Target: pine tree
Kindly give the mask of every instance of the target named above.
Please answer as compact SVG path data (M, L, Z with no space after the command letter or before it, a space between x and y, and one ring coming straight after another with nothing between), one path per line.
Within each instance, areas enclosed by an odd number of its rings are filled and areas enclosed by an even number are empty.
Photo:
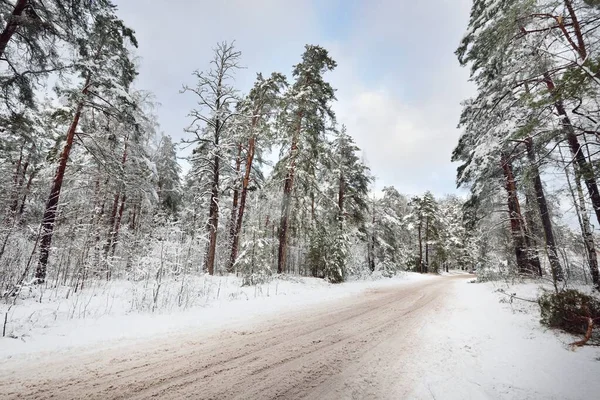
M240 140L245 143L245 159L241 181L239 206L232 207L231 228L230 232L231 252L228 269L232 271L238 253L239 239L242 229L251 175L253 171L257 146L269 145L271 141L269 122L273 117L281 101L280 92L287 84L285 77L278 73L274 73L266 80L259 74L253 88L245 100L240 106L242 115L245 120ZM240 142L239 147L241 152L242 146Z
M162 209L170 215L176 216L181 206L182 198L182 191L180 179L181 167L177 160L177 149L170 136L163 136L160 141L158 148L154 157L154 161L156 165L158 180L157 184L158 188L158 198Z
M283 145L288 151L286 158L282 160L280 168L286 170L284 182L279 233L278 266L278 273L283 273L286 263L290 217L292 205L292 195L297 177L303 178L303 172L307 172L307 177L311 176L316 154L315 150L322 144L327 125L327 120L335 118L330 103L335 100L334 91L330 84L323 80L323 75L326 71L334 69L336 65L335 61L329 57L328 52L320 46L307 45L301 62L294 67L293 74L295 81L286 96L286 102L282 125L284 132Z
M133 32L125 27L123 23L108 9L96 19L88 34L80 39L78 58L74 61L83 83L80 89L65 91L65 95L69 97L73 106L73 117L67 132L64 146L59 158L58 165L45 209L42 223L40 245L40 254L35 276L38 283L43 283L46 277L46 273L59 199L67 165L81 116L86 107L94 108L98 102L104 103L106 98L127 101L126 96L128 89L136 74L126 43L128 39L133 45L137 45ZM123 110L112 106L110 110L119 115ZM116 94L108 96L111 92Z

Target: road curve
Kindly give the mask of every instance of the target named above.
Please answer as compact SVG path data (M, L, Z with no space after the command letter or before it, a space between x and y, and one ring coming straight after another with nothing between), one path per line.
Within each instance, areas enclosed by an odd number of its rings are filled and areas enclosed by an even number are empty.
M0 372L0 398L15 399L246 399L370 399L403 398L410 393L415 377L411 370L411 360L418 356L419 330L429 321L444 314L444 298L452 295L457 280L465 280L464 276L435 278L391 288L371 290L359 296L325 303L318 306L272 318L245 330L229 330L210 336L188 334L176 337L151 341L130 347L83 354L54 355L32 362L19 363Z

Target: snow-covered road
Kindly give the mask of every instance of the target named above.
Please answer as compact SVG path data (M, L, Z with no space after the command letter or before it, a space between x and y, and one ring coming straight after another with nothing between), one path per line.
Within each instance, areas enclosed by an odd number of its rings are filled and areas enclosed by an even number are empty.
M0 372L0 391L9 398L45 399L50 398L122 399L167 398L257 399L282 398L401 398L411 390L411 381L403 379L403 371L411 371L413 351L419 346L419 332L426 320L425 315L440 309L454 287L450 281L466 279L460 278L438 278L396 287L370 290L353 298L329 302L298 312L289 313L265 320L249 329L225 331L211 336L188 334L151 341L128 348L118 348L79 355L73 352L50 355L44 359L24 361L12 360L13 366Z
M596 349L588 348L573 352L561 342L561 337L540 329L531 313L512 314L509 306L498 303L498 297L487 284L468 284L469 276L457 275L441 277L370 289L342 299L330 300L296 310L266 315L257 322L229 326L221 331L194 331L126 344L40 354L7 360L0 367L0 398L52 399L301 399L583 399L600 389L596 378L600 370Z

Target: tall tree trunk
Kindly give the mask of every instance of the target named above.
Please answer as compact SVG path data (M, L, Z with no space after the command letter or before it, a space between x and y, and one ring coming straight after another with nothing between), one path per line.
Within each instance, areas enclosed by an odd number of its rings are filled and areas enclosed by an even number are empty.
M526 208L524 215L526 230L526 244L530 252L530 259L534 263L540 277L543 276L543 271L541 267L541 263L539 262L539 254L538 250L539 246L539 238L543 237L537 221L537 215L533 208L537 208L537 201L532 199L535 197L535 193L531 193L527 188L525 190Z
M120 207L118 213L115 225L113 238L112 242L111 255L114 256L116 249L117 244L118 242L118 238L122 221L122 219L126 203L126 194L123 194Z
M426 217L426 221L425 242L425 273L429 273L429 249L428 245L429 239L429 217Z
M108 224L109 229L106 237L106 241L103 247L104 254L104 258L106 259L110 250L112 243L117 215L119 204L120 196L120 192L118 191L114 196L110 214Z
M546 249L549 261L551 266L553 279L555 282L564 280L564 275L562 267L559 260L554 236L552 228L552 224L545 195L533 146L533 142L531 138L527 138L525 141L526 147L531 169L536 197L542 223L546 245Z
M595 245L589 217L587 213L585 201L581 183L581 178L578 172L575 172L576 176L575 179L579 204L581 210L582 226L582 232L587 253L590 272L591 277L595 287L600 291L600 276L597 255L595 248Z
M35 274L36 283L42 283L46 280L48 262L57 211L58 203L69 156L74 140L75 134L83 108L83 100L77 106L74 118L67 133L66 142L61 154L58 165L42 219L39 259ZM85 85L84 94L87 92L87 87L89 84L89 78Z
M204 263L204 268L208 273L210 275L214 275L214 269L216 254L217 235L219 214L219 188L220 158L218 154L216 154L213 160L213 178L211 188L211 192L209 210L209 216L207 224L207 229L209 237L208 246ZM215 133L215 144L218 148L219 142L218 133ZM220 126L219 122L217 119L216 126L216 132L219 132Z
M593 283L597 290L600 290L600 275L598 266L598 262L592 230L581 183L581 177L576 165L574 165L575 182L577 195L573 189L570 181L568 168L565 168L565 173L569 189L573 198L573 201L577 211L578 219L581 229L583 242L586 249L589 270ZM562 159L562 152L559 146L559 150Z
M7 24L4 29L0 35L0 58L3 57L7 46L13 35L21 24L20 19L22 18L23 12L27 6L29 0L17 0L12 13L8 20Z
M138 210L138 202L131 202L130 200L131 210L129 216L130 214L130 216L128 220L129 224L129 229L133 231L134 230L136 229L137 216ZM194 231L193 229L192 233L193 235Z
M28 180L21 200L21 204L18 211L18 216L21 217L24 212L28 193L29 193L32 185L33 180L37 172L36 170L30 172Z
M527 244L526 235L526 229L521 212L514 175L510 163L503 153L501 163L505 179L505 188L507 192L509 216L510 219L511 233L513 240L517 265L519 272L527 274L538 274L538 267L530 259L530 252Z
M11 220L14 220L14 212L16 211L16 207L15 203L18 202L19 192L18 184L21 173L21 167L23 163L23 153L24 147L22 144L20 151L20 155L18 160L16 164L15 171L13 175L13 186L12 188L9 203L10 201L10 206L7 211L4 219L5 224L9 224Z
M371 233L369 236L367 254L368 252L368 263L370 271L373 272L375 271L375 202L373 198L372 205L372 224Z
M421 219L419 219L418 232L419 256L418 261L419 272L424 274L423 262L423 258L422 237L422 223Z
M241 161L242 145L241 142L238 146L238 152L235 165L236 177L236 181L234 184L232 204L229 226L229 239L231 246L232 250L230 254L230 259L227 266L227 272L232 273L233 271L233 266L237 255L236 253L235 258L233 254L234 252L233 248L236 235L236 218L238 210L238 204L240 193L238 186L237 177L239 176L241 168ZM237 249L234 251L237 253Z
M580 173L584 180L599 224L600 224L600 192L595 177L592 165L588 163L580 145L573 127L564 107L563 101L556 93L556 88L552 79L549 73L544 73L544 79L549 91L556 99L554 104L558 114L561 116L561 123L571 151L579 168Z
M578 54L582 62L587 58L587 51L585 43L583 38L583 34L581 30L581 26L578 19L571 0L564 0L565 5L568 11L571 18L571 25L574 32L577 40L577 44L572 40L562 21L559 24L563 33L573 48Z
M209 237L208 247L205 259L205 269L209 275L214 275L214 268L216 252L217 232L218 227L219 209L218 201L219 193L219 176L220 160L218 156L215 156L213 163L213 180L211 190L209 213L209 217L207 225L207 229Z
M108 258L109 251L113 246L115 239L115 235L119 228L117 224L117 217L119 206L119 201L121 197L121 193L124 189L124 181L117 182L118 189L114 197L113 204L109 220L109 230L106 242L104 246L104 254L105 258ZM124 169L127 162L128 156L128 143L129 137L128 134L125 138L123 152L121 160L121 168L124 175ZM122 204L124 204L125 194L123 194ZM118 223L120 225L120 220L119 218Z
M301 111L298 115L298 126L292 140L290 152L290 164L285 178L284 185L281 216L279 234L278 265L277 269L278 273L282 273L286 265L287 247L288 229L291 205L291 198L293 187L295 172L295 166L298 149L298 143L303 115Z
M339 183L338 194L338 198L339 222L340 230L343 230L343 224L345 216L344 206L345 198L345 191L346 191L344 174L340 171Z
M256 140L255 136L251 136L248 142L244 175L242 182L242 187L239 204L238 211L232 243L230 258L230 269L232 269L237 257L239 246L239 241L242 228L246 202L252 167L255 151ZM253 119L253 126L256 125L254 118Z
M16 188L15 195L15 196L11 205L11 211L13 215L16 214L19 206L20 194L22 193L23 185L25 181L26 176L29 165L29 158L23 165L20 178Z

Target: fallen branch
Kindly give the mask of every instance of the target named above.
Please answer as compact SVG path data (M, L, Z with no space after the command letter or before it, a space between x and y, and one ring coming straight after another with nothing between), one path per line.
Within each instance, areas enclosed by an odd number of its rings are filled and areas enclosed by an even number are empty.
M579 341L574 342L569 345L574 346L580 347L585 345L590 339L591 338L594 325L594 319L590 317L587 318L588 325L586 333L583 339Z
M497 293L498 292L505 295L510 297L510 301L512 304L512 300L515 299L519 300L533 303L538 304L538 300L534 300L523 298L516 296L516 293L505 293L507 292L503 289L497 289Z

